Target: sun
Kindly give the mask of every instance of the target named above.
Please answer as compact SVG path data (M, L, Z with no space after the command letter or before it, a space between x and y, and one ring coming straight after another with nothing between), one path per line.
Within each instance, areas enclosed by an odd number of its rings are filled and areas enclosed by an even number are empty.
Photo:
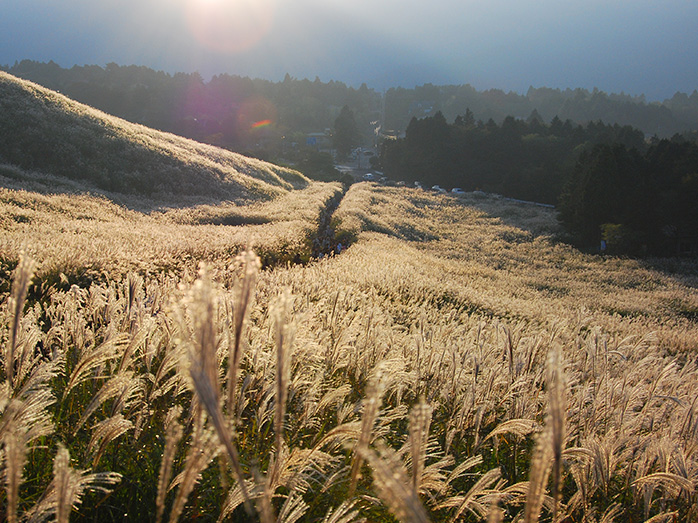
M230 54L243 51L257 44L272 29L276 0L187 0L187 18L190 30L197 40L211 50L222 53Z

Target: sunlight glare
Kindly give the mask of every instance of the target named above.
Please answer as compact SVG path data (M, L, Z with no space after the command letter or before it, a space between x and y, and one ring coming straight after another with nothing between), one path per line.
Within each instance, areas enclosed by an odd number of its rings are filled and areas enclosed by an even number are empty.
M275 8L275 0L187 0L186 10L187 18L190 30L197 40L211 50L222 53L229 54L238 53L254 46L271 30Z

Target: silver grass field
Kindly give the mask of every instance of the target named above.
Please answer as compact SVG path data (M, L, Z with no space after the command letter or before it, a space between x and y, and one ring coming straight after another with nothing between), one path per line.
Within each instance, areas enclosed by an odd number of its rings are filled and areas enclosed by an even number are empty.
M234 257L213 241L177 264L166 235L179 236L152 216L133 214L134 223L152 232L150 245L172 269L158 273L130 261L144 256L145 245L123 242L108 261L84 252L105 273L86 287L65 283L71 278L62 271L54 287L46 288L48 270L56 272L90 238L42 242L38 232L22 253L14 250L19 233L5 228L3 258L18 260L3 306L2 422L0 430L4 511L8 520L84 519L321 521L685 521L696 520L698 409L695 354L696 324L684 312L696 306L695 275L649 268L633 261L586 256L552 240L555 224L549 210L471 195L459 199L361 183L352 187L333 218L336 232L355 239L346 253L303 265L282 265L262 270L253 246ZM98 198L93 212L102 217L98 235L123 235L118 209ZM6 189L3 206L19 198L70 202L72 197L45 196ZM21 226L38 229L42 211L36 203L37 218Z
M216 163L228 190L226 199L187 195L143 196L113 192L76 180L7 163L0 168L0 512L7 521L135 521L388 522L392 521L585 522L698 521L698 272L695 259L634 260L583 254L562 242L554 211L479 193L451 196L361 182L350 187L312 182L301 175L138 128L142 140L167 152L168 160L198 166ZM343 253L315 257L314 240L334 201L342 198L329 223L334 239L350 246ZM93 122L120 136L135 132L122 122L80 107ZM40 92L53 106L70 104L59 95Z

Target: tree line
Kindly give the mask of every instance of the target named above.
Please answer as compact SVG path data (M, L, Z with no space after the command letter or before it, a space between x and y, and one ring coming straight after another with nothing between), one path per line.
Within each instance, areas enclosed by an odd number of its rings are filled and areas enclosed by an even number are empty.
M442 113L422 119L412 118L403 139L383 141L378 165L389 178L411 182L418 181L427 186L459 187L467 191L481 190L515 198L557 205L562 221L574 242L581 247L598 250L603 242L609 252L632 254L682 253L696 250L698 242L698 146L695 139L676 135L670 139L645 139L643 132L630 126L590 122L584 126L556 117L547 125L535 110L526 121L509 116L499 125L493 120L477 120L469 109L449 124Z
M440 112L450 121L470 108L483 122L491 119L500 124L507 116L526 118L535 110L545 122L549 122L556 116L564 121L568 119L581 124L600 120L621 125L629 125L643 131L646 135L667 138L684 131L698 129L698 90L691 94L677 93L671 98L663 101L648 102L643 95L634 96L623 93L606 93L598 89L589 90L580 88L571 89L531 88L524 94L493 89L479 91L469 85L456 85L440 86L425 84L412 89L400 88L389 89L385 95L385 125L387 129L404 130L412 117L423 118Z
M677 133L698 129L698 90L690 94L676 93L670 100L648 102L645 97L576 88L572 89L531 88L524 94L493 89L478 91L469 84L440 86L426 84L412 88L395 87L381 93L363 84L357 88L335 81L297 79L288 75L280 82L225 74L217 75L206 81L197 73L181 73L171 74L141 66L122 66L112 63L105 66L89 65L63 68L53 62L22 61L1 68L12 74L62 92L72 98L128 120L243 152L250 151L278 156L289 143L303 143L303 134L331 129L342 108L347 104L354 112L358 128L365 142L371 143L379 126L385 131L403 132L413 117L421 118L441 112L449 121L471 109L483 122L491 119L500 125L507 116L526 118L535 110L543 121L549 122L555 117L583 124L597 120L635 127L649 136L670 137ZM272 124L262 128L253 125L267 120Z
M581 152L570 177L560 196L558 208L561 220L578 245L585 247L598 246L609 253L639 255L698 255L698 143L675 136L672 140L658 140L641 149L630 147L621 143L603 143Z
M438 184L444 187L459 187L467 191L480 190L501 194L511 197L551 204L556 203L575 161L579 148L598 143L616 142L638 148L643 146L644 133L631 127L593 122L583 126L555 117L550 124L545 124L535 111L526 121L509 116L500 125L491 119L486 122L476 120L472 111L466 110L465 114L457 117L450 125L439 111L435 116L421 119L413 118L406 130L405 138L385 141L381 147L380 166L388 177L409 182L420 181L428 185Z

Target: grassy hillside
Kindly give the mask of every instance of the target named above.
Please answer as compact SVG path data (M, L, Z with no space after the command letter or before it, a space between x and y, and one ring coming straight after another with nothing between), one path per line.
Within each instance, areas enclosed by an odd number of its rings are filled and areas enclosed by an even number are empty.
M154 130L113 117L34 84L0 72L0 161L28 170L52 174L88 183L97 188L115 192L164 196L211 197L226 200L268 199L291 189L305 187L309 181L298 172L242 156L234 153Z
M145 212L133 209L154 204L142 199L117 197L118 204L104 195L71 192L85 187L53 177L31 175L14 167L0 167L0 269L8 273L17 263L23 250L40 263L36 277L37 286L49 286L63 280L66 288L75 283L86 283L124 276L131 271L147 274L195 272L199 263L203 261L225 267L245 247L252 246L266 265L306 260L311 256L313 239L328 202L342 191L340 185L312 183L303 189L283 192L273 199L245 205L228 202L203 204L186 207L172 207L168 201L156 210ZM34 187L34 191L19 189L22 185Z
M312 184L243 206L237 201L210 201L188 206L163 205L131 195L85 194L80 182L10 166L0 167L0 337L3 346L0 362L0 506L9 521L51 518L81 520L183 521L201 517L221 521L588 521L698 521L698 372L695 355L698 344L698 267L690 260L637 261L585 255L557 241L555 211L475 193L459 197L365 183L352 185L331 217L330 229L347 248L341 255L306 259L342 189L334 184ZM255 254L241 250L250 243L268 260L263 271ZM300 252L307 263L291 263Z
M327 203L341 191L340 185L312 183L300 173L117 119L25 81L0 73L0 162L0 189L0 221L3 233L0 243L0 268L6 275L18 262L21 250L26 250L39 264L34 287L99 281L136 271L144 273L195 271L200 260L224 263L246 246L253 246L267 264L306 259L311 255L311 242Z
M508 321L522 321L545 325L583 321L590 325L603 326L604 331L624 336L641 327L666 341L661 344L672 352L691 349L696 341L695 312L698 308L696 262L689 260L654 260L642 262L618 258L587 255L555 240L560 231L554 210L473 193L461 198L359 184L351 188L334 216L338 235L360 239L353 250L368 249L366 256L383 260L372 264L380 271L373 275L365 271L360 273L361 282L388 295L396 304L405 299L423 301L438 307L447 306ZM404 281L404 274L411 274L409 282Z

